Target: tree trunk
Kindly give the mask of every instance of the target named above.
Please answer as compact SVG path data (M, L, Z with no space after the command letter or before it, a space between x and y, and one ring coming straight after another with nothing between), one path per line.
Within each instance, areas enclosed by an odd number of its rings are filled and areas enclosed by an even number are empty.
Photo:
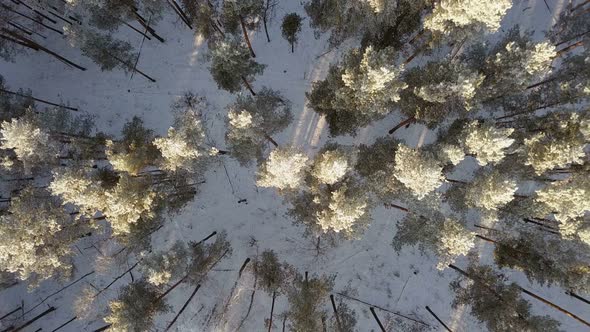
M50 307L46 310L40 314L36 316L19 327L15 329L11 330L9 329L10 332L15 332L23 330L26 327L30 325L39 319L48 314L56 310L56 308L52 306L53 307Z
M266 0L266 4L263 16L263 24L265 32L267 38L267 42L271 42L268 30L267 25L268 14L270 6L270 1L272 0Z
M589 33L590 33L590 30L583 32L572 37L566 40L564 40L555 45L555 47L557 47L567 43L573 40L583 36Z
M412 45L425 33L425 29L421 29L415 36L411 38L412 39L408 42L411 46Z
M272 298L271 310L270 315L268 330L268 332L271 332L272 326L273 317L274 307L276 295L276 291L273 291Z
M445 180L448 182L462 184L469 184L469 182L466 182L458 180L450 179L445 177Z
M370 307L370 310L374 318L378 324L382 332L386 332L385 328L384 327L378 317L373 307Z
M77 319L77 316L76 316L72 318L56 328L51 331L51 332L55 332L64 327L73 321Z
M410 210L408 209L403 207L392 203L389 203L385 205L391 207L396 208L405 212L408 212L409 214Z
M526 87L527 90L543 85L550 82L554 81L560 77L556 76L551 78L550 78L537 83L535 83Z
M256 56L251 44L246 28L243 17L240 14L239 18L240 22L243 32L243 34L249 49L252 57L255 58L256 58Z
M244 76L241 76L242 79L245 85L250 92L253 96L256 96L256 94L252 88L250 84Z
M570 45L565 47L561 49L556 52L555 58L557 58L570 51L584 44L584 40L582 40Z
M422 325L430 327L431 325L419 320L410 317L395 311L390 310L367 302L350 296L343 293L337 292L336 294L347 299L361 303L371 307L372 308L377 308L381 310L406 319Z
M263 132L263 134L265 138L266 139L273 145L276 147L278 147L279 146L277 142L270 136L267 134Z
M108 285L103 288L94 295L94 298L98 297L100 294L106 290L111 286L117 281L122 278L128 273L134 269L143 259L144 258L140 258L139 260L128 269L124 272L111 281Z
M167 0L177 14L186 25L192 30L193 28L188 17L186 15L182 9L175 0Z
M20 310L21 310L22 307L20 305L19 307L8 313L0 317L0 321L1 320Z
M104 331L108 329L109 329L112 324L107 324L109 325L106 325L93 331L94 332L99 332Z
M201 286L200 284L196 286L196 287L188 299L184 304L178 313L174 318L169 324L165 330L166 331L170 330L170 329L176 321L186 308Z
M133 71L138 73L152 82L156 83L156 80L144 73L135 67L114 55L110 53L108 53L109 55L118 61L125 65Z
M138 33L144 37L145 38L149 40L151 40L151 37L150 37L145 33L136 28L128 23L123 21L121 21L122 23L134 31Z
M415 116L413 116L401 122L393 128L387 133L392 134L396 131L402 127L411 125L412 123L416 122L416 120Z
M573 12L581 8L588 3L590 3L590 0L585 0L571 8L570 12Z
M572 313L557 305L545 299L540 296L533 293L519 286L517 287L524 293L534 298L555 309L570 317L575 319L585 325L589 327L590 327L590 322L588 322Z
M79 111L79 109L77 108L70 107L51 102L41 99L30 96L25 95L18 93L6 90L0 88L0 92L1 92L22 97L26 98L30 98L34 100L35 101L54 106L63 108L74 111Z
M404 66L407 65L416 57L426 48L426 43L415 50L415 51L410 57L406 59L403 63Z
M59 60L67 64L85 72L86 68L80 66L52 51L42 46L34 41L19 35L2 27L2 31L7 34L18 40L20 40L19 44L30 48L38 51L40 50L44 52L53 56Z
M590 300L588 300L578 295L572 291L567 291L564 293L579 300L586 303L586 304L590 304Z
M166 42L165 41L165 40L156 33L154 29L149 26L145 21L143 17L136 12L134 12L134 15L137 22L145 28L148 32L162 43Z
M199 245L208 240L217 234L216 230L215 232L214 230L212 233L205 238L200 241L199 242L195 244L195 246Z
M436 314L427 306L425 306L426 310L433 316L434 316L437 321L449 332L453 332Z
M247 265L250 261L252 259L248 258L247 258L242 265L239 271L238 279L240 277L241 277L242 274Z
M333 294L331 294L330 297L331 304L334 312L334 316L337 323L337 327L338 331L336 332L343 332L342 326L340 320L338 313L337 308L335 303Z
M24 14L12 9L8 6L4 4L0 4L0 6L7 10L25 18L44 27L57 33L62 35L64 34L63 32L58 30L39 21L25 14Z
M291 45L291 50L293 54L294 52L294 42L292 42Z

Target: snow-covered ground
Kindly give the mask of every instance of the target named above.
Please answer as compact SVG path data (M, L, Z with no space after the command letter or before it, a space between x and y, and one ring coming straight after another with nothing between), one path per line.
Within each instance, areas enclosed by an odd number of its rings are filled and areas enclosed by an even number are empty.
M484 329L469 314L469 308L451 308L453 296L448 283L458 276L454 270L437 271L435 257L426 257L407 247L397 256L390 244L403 211L378 207L374 211L372 224L360 239L341 243L336 248L322 244L318 255L314 239L303 237L304 227L294 225L285 214L287 208L275 191L255 187L255 168L242 168L234 160L228 158L207 174L207 180L197 198L153 236L152 244L155 250L164 250L177 240L200 240L213 231L227 230L234 253L215 268L175 326L176 331L233 331L247 309L252 283L246 278L239 283L235 302L225 315L227 323L223 324L211 314L224 303L238 275L238 270L245 258L272 248L282 260L312 274L336 274L334 293L348 288L354 290L357 298L425 322L435 331L443 329L426 310L427 305L454 331L478 331ZM138 67L158 81L153 84L139 75L127 76L121 71L104 72L61 39L56 38L45 44L88 68L85 72L72 69L41 53L18 57L16 63L0 62L0 72L12 89L30 88L36 97L51 100L61 100L96 116L97 128L107 133L118 134L125 121L136 115L144 119L146 126L164 136L172 121L169 105L186 90L205 96L212 106L206 115L209 132L216 146L223 147L225 106L236 97L218 89L203 59L207 46L170 13L157 26L157 32L167 40L164 44L154 40L144 42ZM267 43L263 30L251 34L257 61L268 66L252 85L257 89L266 86L279 90L292 102L295 119L291 126L275 138L280 145L296 145L312 155L329 139L326 122L305 104L305 95L314 80L323 78L330 63L336 61L341 53L337 50L326 54L326 36L316 40L306 21L293 55L280 32L280 20L285 13L296 12L305 17L302 1L280 0L276 18L270 25L271 42ZM53 305L58 309L27 328L26 331L50 331L75 316L73 298L88 282L97 287L104 286L128 267L122 266L117 269L95 273L45 301L25 317L29 319ZM567 0L547 0L548 9L544 0L515 0L514 6L504 20L503 27L508 28L517 23L523 28L535 30L535 37L541 38ZM23 303L25 312L64 285L48 280L29 293L22 284L0 292L0 317ZM589 318L588 308L564 294L561 288L549 288L529 283L521 272L505 271L508 278L580 316ZM386 135L389 128L401 119L401 115L394 114L361 131L357 137L338 137L336 142L348 144L370 143L377 137ZM262 331L270 311L271 297L257 291L251 313L241 331ZM79 249L74 280L93 270L98 253L88 238L77 245ZM525 298L532 303L534 314L547 314L560 321L564 331L584 331L584 325L530 298ZM174 311L158 317L156 327L162 331L190 294L190 286L179 286L167 298ZM414 125L395 134L413 146L430 142L434 135L422 126ZM367 306L357 302L347 301L357 313L359 331L379 330ZM103 325L104 313L97 309L90 319L74 321L61 331L91 331ZM388 331L401 331L401 327L387 311L376 310ZM131 280L127 275L100 297L102 305L117 295L117 288ZM279 296L275 308L275 330L280 330L279 314L287 309L286 297ZM142 36L122 29L121 35L139 48ZM483 256L491 255L491 245L482 242L477 244ZM107 254L116 251L116 247L97 243L96 247ZM465 266L466 260L458 260L457 266ZM0 328L12 323L7 319ZM248 203L237 203L246 198Z

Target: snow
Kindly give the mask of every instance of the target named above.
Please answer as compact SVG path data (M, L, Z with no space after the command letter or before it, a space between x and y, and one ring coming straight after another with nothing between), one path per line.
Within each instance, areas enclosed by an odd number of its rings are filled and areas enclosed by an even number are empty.
M274 189L256 187L256 167L244 168L229 157L209 172L198 196L178 216L173 216L152 238L153 249L158 250L168 248L176 241L198 241L214 231L226 230L234 252L210 272L209 277L172 329L178 331L233 331L246 312L253 283L252 276L247 274L241 277L222 321L211 317L212 312L224 305L238 276L238 269L247 257L251 258L266 249L273 249L280 259L310 274L336 274L334 293L350 288L359 299L426 322L434 331L443 329L426 310L427 305L454 331L478 331L483 328L469 314L469 308L450 306L453 296L448 285L458 274L452 270L437 271L435 257L421 256L415 248L404 248L398 256L390 245L403 211L378 207L373 211L373 222L360 239L338 243L335 248L324 242L316 251L316 239L303 237L304 227L294 225L285 214L287 207ZM223 150L225 107L236 97L216 88L203 57L207 49L203 40L193 34L170 12L155 30L167 40L164 44L154 40L144 42L138 68L158 80L153 84L140 75L127 76L121 71L101 72L97 66L68 45L66 40L54 37L44 44L89 69L84 72L71 68L39 52L18 57L16 64L0 62L0 72L12 89L31 88L35 97L51 100L60 100L96 116L98 130L117 135L126 121L138 115L160 135L165 136L173 121L170 104L188 90L207 97L212 107L203 115L213 144ZM279 1L276 18L270 25L271 43L267 43L263 31L252 32L251 37L258 63L267 65L266 70L253 84L255 91L266 85L280 91L293 103L294 123L274 138L280 146L292 145L302 149L311 156L328 140L327 126L324 120L305 104L305 93L314 81L324 77L330 63L336 61L346 47L326 53L326 34L317 40L305 21L294 55L280 33L280 20L284 14L295 11L306 17L300 1ZM96 238L84 238L74 248L80 252L75 261L74 280L96 269L95 273L57 294L51 294L70 282L46 281L29 293L23 283L0 292L0 316L23 304L26 311L43 302L25 316L28 320L53 305L58 309L28 327L26 331L45 330L50 331L75 316L75 296L90 284L102 288L136 262L133 258L119 266L100 270L96 260L101 254L112 255L120 249L118 245ZM543 0L516 0L501 25L508 28L518 21L522 28L535 29L535 38L540 39L567 0L547 1L553 14L551 18ZM580 316L588 319L588 309L556 287L550 288L530 283L522 272L505 270L508 278ZM60 331L91 331L104 325L102 319L108 300L116 297L118 288L131 280L128 274L99 296L89 318L76 320ZM271 297L259 290L241 331L262 331L270 312ZM339 137L336 141L343 144L370 143L400 121L403 116L395 113L359 132L357 137ZM163 331L190 294L191 286L181 285L166 298L174 311L158 316L156 330ZM433 141L435 134L419 124L396 131L396 136L411 146L420 146ZM534 314L547 314L561 322L563 331L585 331L585 326L525 295L532 305ZM379 329L367 305L346 300L356 312L359 332ZM475 245L484 263L492 261L492 244L478 240ZM275 305L274 331L280 330L279 314L288 308L285 296L278 296ZM400 331L394 315L376 310L388 331ZM138 48L142 44L140 35L121 28L120 35ZM0 329L21 322L11 320L21 314L15 314L0 322ZM455 265L466 267L466 258L460 258Z

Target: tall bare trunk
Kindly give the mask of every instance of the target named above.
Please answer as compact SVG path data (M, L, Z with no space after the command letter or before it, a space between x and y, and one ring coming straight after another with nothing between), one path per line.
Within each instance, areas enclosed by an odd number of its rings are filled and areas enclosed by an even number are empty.
M250 92L253 96L256 96L256 94L252 88L252 87L248 81L244 76L241 76L242 80L244 83L246 87Z
M445 328L448 332L453 332L436 314L427 306L425 306L425 307L430 314Z
M378 324L382 332L386 332L386 331L383 325L379 319L373 307L370 307L370 310L374 318Z
M243 17L240 14L239 18L243 33L245 39L249 49L252 57L255 58L256 56L251 44L247 31Z
M175 316L174 318L169 324L165 330L165 331L169 331L170 329L177 320L179 317L183 312L191 301L201 286L200 284L196 286L196 287L188 299L184 304L180 310Z
M79 111L79 109L77 108L70 107L51 102L41 99L30 96L25 95L15 92L10 91L3 89L0 88L0 92L1 92L22 97L26 98L30 98L36 101L46 104L58 107L61 107L70 110L75 111Z
M335 302L333 294L331 294L330 297L331 304L334 312L334 316L337 323L337 327L338 331L336 332L343 332L343 331L340 319Z
M413 116L401 122L393 128L387 133L392 134L396 131L402 127L411 125L412 123L416 122L416 120L415 116Z
M268 332L271 332L272 326L273 317L274 307L276 295L276 291L273 291L272 298L271 310L270 315L268 330Z

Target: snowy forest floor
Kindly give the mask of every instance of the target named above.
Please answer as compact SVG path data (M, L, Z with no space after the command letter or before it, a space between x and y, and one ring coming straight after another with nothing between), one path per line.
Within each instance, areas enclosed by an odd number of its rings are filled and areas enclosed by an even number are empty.
M208 172L199 194L179 215L173 216L152 238L153 250L164 250L177 240L198 241L214 231L226 230L233 249L232 256L222 261L213 271L175 326L176 331L233 331L248 309L252 281L243 277L234 294L234 303L224 315L227 324L221 324L218 312L229 295L243 260L267 249L273 249L283 261L312 274L336 274L334 294L349 289L359 299L424 322L435 332L444 328L424 308L428 306L454 331L477 331L483 329L464 307L452 308L453 294L448 285L458 275L454 270L437 271L435 257L421 256L416 249L406 248L397 256L390 244L403 211L381 207L374 209L372 224L359 239L340 243L335 247L322 243L318 252L315 238L303 237L304 227L293 223L285 214L287 208L275 190L257 188L255 184L255 166L245 169L229 157ZM156 79L154 84L138 75L127 76L121 71L103 72L64 40L56 38L48 45L88 68L85 72L73 70L41 53L20 56L15 63L0 62L0 72L13 90L30 88L35 97L61 101L96 116L98 130L118 136L125 121L136 115L159 134L164 136L172 121L170 104L188 90L206 97L211 106L206 116L208 131L216 146L223 148L225 108L236 97L218 89L209 72L207 62L203 59L208 47L169 12L155 29L167 40L163 44L154 40L144 42L137 67ZM293 0L279 0L276 17L269 27L271 42L267 43L264 31L251 32L257 62L267 65L266 71L253 83L255 91L267 86L278 90L292 102L295 119L291 126L274 139L281 145L295 145L312 155L330 139L325 121L306 105L305 96L313 81L323 78L332 62L337 61L345 46L327 53L326 35L316 39L306 19L294 54L280 33L280 19L287 13L296 12L305 17L302 2ZM123 266L116 270L98 271L56 295L47 297L65 285L51 280L30 292L25 285L17 285L0 293L0 316L23 304L25 312L45 299L44 303L26 315L30 319L53 305L57 310L28 327L25 331L51 331L74 316L74 296L87 283L102 288L129 267ZM522 29L534 30L536 39L541 39L567 1L561 0L515 0L513 7L504 19L504 30L520 23ZM508 278L580 316L588 315L588 309L563 293L561 287L550 288L532 284L519 272L505 271ZM104 254L115 252L120 248L87 238L79 243L74 280L94 270L99 250ZM359 132L357 137L339 137L334 141L344 144L371 143L403 118L395 113ZM241 331L263 331L270 312L271 296L257 291L249 317ZM564 331L584 331L584 325L528 297L534 314L547 314L560 321ZM396 132L396 137L413 146L430 143L435 134L418 124ZM170 294L169 302L173 307L172 312L159 316L155 326L162 331L183 304L191 290L188 286L181 286ZM357 315L359 331L379 330L367 305L345 299ZM98 308L89 320L75 320L61 331L91 331L103 325L104 312ZM413 322L381 310L376 311L388 331L402 331L402 324ZM101 307L117 295L117 288L131 280L128 273L100 297ZM275 330L280 330L280 314L288 308L286 298L278 295L275 307ZM120 31L121 36L140 48L141 36L129 31ZM491 261L491 244L478 242L478 249L485 261ZM456 265L465 266L464 258Z

